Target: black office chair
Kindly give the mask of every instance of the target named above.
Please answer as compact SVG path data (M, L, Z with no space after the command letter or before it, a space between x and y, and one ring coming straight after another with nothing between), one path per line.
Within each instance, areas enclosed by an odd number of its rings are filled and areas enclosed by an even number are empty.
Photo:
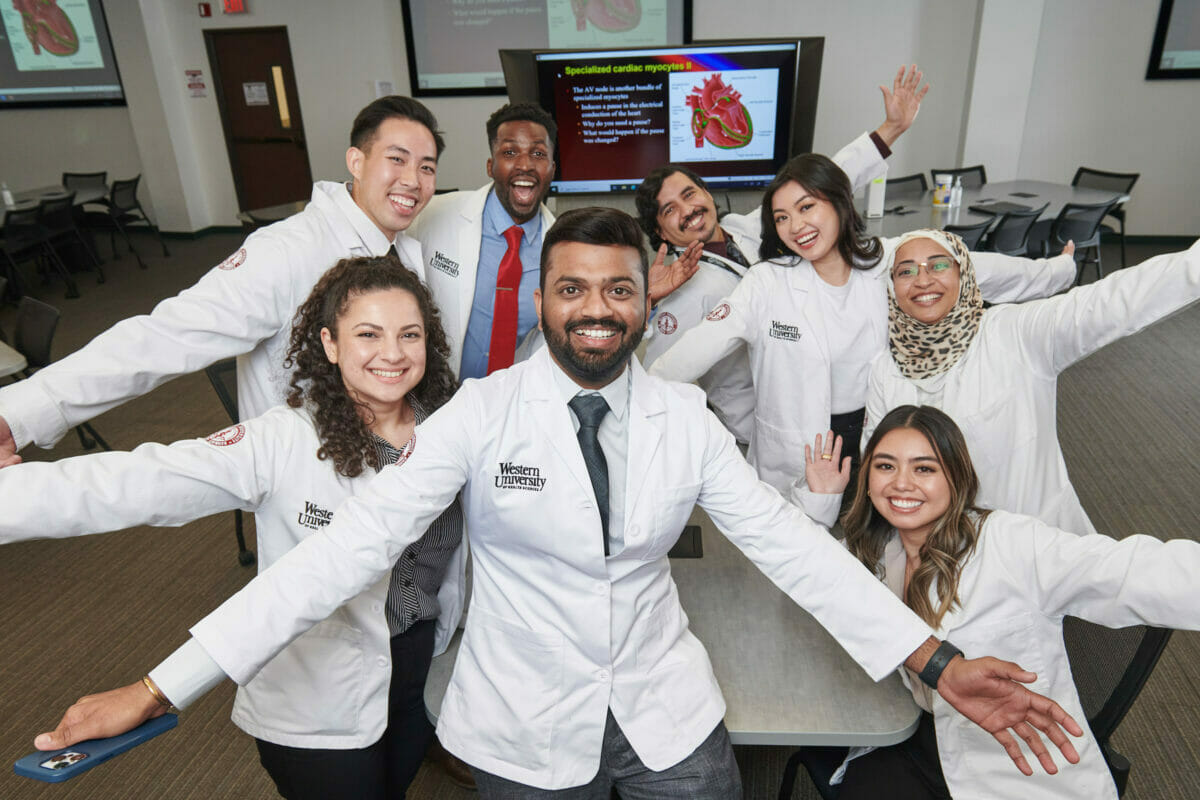
M205 372L228 415L235 424L239 421L236 387L236 359L228 358L217 362L205 368ZM241 509L234 509L235 531L238 548L238 562L245 567L254 564L256 560L255 553L246 548L243 524L243 515Z
M987 183L985 167L981 164L968 167L945 169L935 169L931 170L932 182L936 185L938 175L950 175L952 185L956 178L961 178L963 188L978 188Z
M61 179L62 186L68 190L77 192L85 190L102 189L106 195L108 192L107 171L86 173L63 172Z
M1040 207L1026 211L1015 211L1002 214L983 244L983 249L1012 256L1024 256L1027 251L1029 235L1032 228L1049 204L1047 203Z
M44 275L52 271L57 273L64 281L67 287L66 298L79 298L79 291L67 268L52 245L46 230L41 223L43 204L7 210L4 217L3 238L0 248L5 256L7 276L17 289L20 294L24 294L17 264L25 261L34 260L40 273Z
M923 173L914 174L886 180L886 192L899 191L916 193L917 191L924 192L928 190L928 184Z
M1089 726L1102 751L1120 795L1125 791L1131 766L1130 761L1111 746L1110 738L1133 704L1157 663L1173 631L1168 629L1140 626L1112 629L1072 617L1064 617L1063 633L1074 679Z
M958 235L964 242L968 250L978 250L981 241L995 220L989 219L977 224L969 225L954 225L948 224L944 226L944 230Z
M137 190L141 175L131 179L113 181L107 200L105 200L106 212L89 212L85 217L89 225L97 227L108 227L110 231L110 242L113 252L113 258L117 257L115 238L119 232L128 248L134 255L140 268L147 268L128 235L127 229L132 226L141 223L149 227L158 240L166 258L170 255L158 229L147 215L137 199Z
M62 195L43 198L40 205L41 212L39 220L50 243L57 251L64 246L77 247L85 253L98 275L97 283L104 283L106 278L99 261L78 225L74 206L75 192L71 191Z
M830 780L849 752L847 747L808 746L797 749L786 763L778 797L781 800L791 800L799 766L803 765L822 800L836 800L840 793L840 785L831 785Z
M1047 257L1058 252L1072 239L1076 244L1075 259L1077 265L1076 285L1081 282L1085 265L1092 262L1096 265L1097 281L1103 277L1100 241L1100 229L1103 219L1116 201L1093 204L1065 204L1053 221L1040 221L1031 228L1027 252L1032 257ZM1087 250L1094 252L1094 258L1088 258Z
M1090 188L1118 192L1128 196L1141 173L1120 173L1097 170L1080 166L1071 182L1073 187ZM1119 201L1107 214L1120 223L1119 236L1121 252L1121 267L1126 266L1125 238L1125 218L1124 201ZM1103 233L1119 233L1113 227L1105 225L1101 227Z
M24 356L28 365L22 373L27 379L37 370L51 363L51 347L55 331L61 315L58 309L34 298L27 296L21 298L17 311L13 344L13 348ZM93 449L98 445L107 452L112 449L108 444L89 423L84 422L74 428L85 451Z

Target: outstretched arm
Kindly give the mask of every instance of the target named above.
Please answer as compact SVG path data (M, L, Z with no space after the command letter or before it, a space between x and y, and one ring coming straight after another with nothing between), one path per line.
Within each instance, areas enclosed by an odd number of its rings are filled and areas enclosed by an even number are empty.
M146 721L166 713L169 707L159 702L144 682L140 681L125 687L83 697L70 706L54 730L40 734L34 740L35 747L40 750L53 750L67 747L82 741L111 737L131 730Z

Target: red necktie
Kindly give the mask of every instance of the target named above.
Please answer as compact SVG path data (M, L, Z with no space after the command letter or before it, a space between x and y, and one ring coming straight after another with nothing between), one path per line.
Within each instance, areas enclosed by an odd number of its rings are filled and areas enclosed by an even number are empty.
M487 374L513 365L517 340L519 309L518 295L522 271L519 250L523 229L515 225L503 232L508 248L499 266L494 304Z

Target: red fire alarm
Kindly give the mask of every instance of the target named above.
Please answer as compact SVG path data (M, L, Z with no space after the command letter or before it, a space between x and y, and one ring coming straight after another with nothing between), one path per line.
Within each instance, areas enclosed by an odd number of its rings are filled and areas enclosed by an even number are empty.
M206 2L198 3L199 16L203 18L211 17L211 4Z
M245 0L223 0L224 8L224 13L228 14L237 13L246 13L247 9L246 8Z

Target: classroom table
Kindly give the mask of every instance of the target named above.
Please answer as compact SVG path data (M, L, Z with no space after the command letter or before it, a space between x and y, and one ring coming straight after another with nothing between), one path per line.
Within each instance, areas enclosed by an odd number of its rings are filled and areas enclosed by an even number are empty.
M697 508L690 522L702 527L703 558L672 558L671 568L681 602L688 615L691 630L705 645L727 704L725 722L734 745L889 745L905 740L917 727L920 712L896 673L875 684L822 627L771 582ZM460 630L445 653L434 659L426 683L424 698L430 719L436 722L462 634Z
M4 342L0 342L0 377L7 377L18 373L24 370L27 366L26 358L19 352Z
M958 225L972 225L999 218L998 214L979 213L971 210L970 206L991 201L1002 201L1026 206L1031 209L1050 203L1038 218L1053 220L1066 203L1092 204L1117 200L1128 200L1129 196L1121 193L1034 180L1016 180L989 183L979 187L963 187L961 205L952 209L932 206L933 190L919 192L900 190L885 193L885 215L881 218L865 218L867 234L875 236L893 237L918 228L942 228L949 224ZM897 206L906 213L896 213Z

